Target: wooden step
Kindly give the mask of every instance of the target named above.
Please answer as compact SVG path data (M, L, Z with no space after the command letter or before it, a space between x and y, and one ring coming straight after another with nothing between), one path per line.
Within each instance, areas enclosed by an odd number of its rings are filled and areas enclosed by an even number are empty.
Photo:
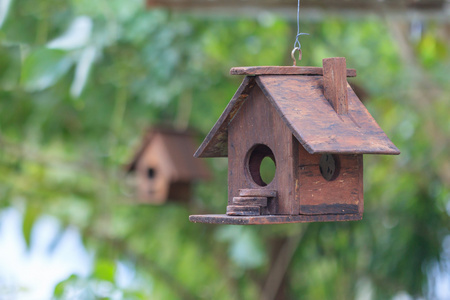
M272 198L277 196L277 192L276 190L262 189L240 189L239 192L239 196L244 197L263 197Z
M251 206L255 206L266 207L267 205L267 197L233 197L233 205L242 206L247 206L247 205Z
M227 206L227 215L234 216L256 216L260 215L260 206L242 206L231 205Z

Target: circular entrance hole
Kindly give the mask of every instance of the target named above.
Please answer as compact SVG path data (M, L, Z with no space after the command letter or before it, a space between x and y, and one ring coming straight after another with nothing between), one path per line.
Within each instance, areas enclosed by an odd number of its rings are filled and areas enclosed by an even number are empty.
M338 157L334 155L328 154L323 154L320 160L319 166L321 174L326 181L331 181L335 180L338 176L340 171L340 165Z
M260 186L266 186L272 181L275 176L276 168L276 161L273 152L267 145L259 144L250 149L248 157L248 169L250 176L255 183Z

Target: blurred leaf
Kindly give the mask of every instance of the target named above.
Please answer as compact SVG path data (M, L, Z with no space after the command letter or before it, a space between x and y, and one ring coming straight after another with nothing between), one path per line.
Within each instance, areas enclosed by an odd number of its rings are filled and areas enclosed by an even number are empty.
M30 91L37 91L45 89L51 86L59 80L69 69L72 65L73 61L70 56L68 56L67 52L61 50L42 48L38 48L27 56L23 64L21 81L25 88Z
M33 226L41 214L41 208L37 205L36 205L31 202L30 201L26 207L25 212L23 216L23 222L22 226L23 236L25 240L28 249L30 247L31 243L31 235Z
M13 0L0 0L0 28L1 28L4 22L7 17L10 5L12 1Z
M114 283L115 274L115 271L116 267L114 262L109 261L102 259L100 259L96 261L93 274L93 277L97 279L103 280Z

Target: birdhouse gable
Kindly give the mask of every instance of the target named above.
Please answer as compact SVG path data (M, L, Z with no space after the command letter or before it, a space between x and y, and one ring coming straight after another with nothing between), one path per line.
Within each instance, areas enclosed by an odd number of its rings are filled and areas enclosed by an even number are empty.
M193 135L185 132L179 132L167 129L158 129L150 129L144 137L140 146L127 168L128 173L133 173L133 178L136 190L137 199L141 202L156 204L162 204L168 200L189 201L190 197L190 188L193 181L204 179L205 180L209 179L210 174L204 162L194 159L191 154L195 149Z
M273 106L283 121L303 147L311 154L320 153L353 154L400 154L399 150L395 147L364 106L345 79L344 86L333 87L328 87L328 93L323 83L328 81L326 76L320 76L323 72L322 68L309 69L306 75L291 74L287 75L278 74L270 76L270 67L260 74L253 70L251 75L246 77L222 114L195 154L194 157L228 157L228 127L246 100L251 90L257 85L263 92L266 98ZM334 109L332 101L326 98L326 93L334 95L338 98L344 91L348 100L344 104L338 100L334 104L344 106ZM296 73L293 71L285 67L284 73ZM347 76L352 74L347 72Z

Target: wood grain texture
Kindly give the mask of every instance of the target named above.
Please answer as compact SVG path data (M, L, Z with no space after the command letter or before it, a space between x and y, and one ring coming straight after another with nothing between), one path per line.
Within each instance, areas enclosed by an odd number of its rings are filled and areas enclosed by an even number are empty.
M260 206L244 206L228 205L227 208L227 215L242 216L255 216L260 215Z
M400 152L388 138L358 98L349 85L347 85L348 97L348 113L344 115L338 115L323 95L323 76L273 75L265 76L256 76L255 80L266 96L275 108L281 118L296 138L305 148L310 153L349 153L372 154L400 154ZM196 157L222 157L228 155L227 144L228 140L228 125L241 107L254 85L253 77L247 76L238 91L195 154Z
M363 187L362 182L362 155L335 155L339 165L339 173L336 179L332 181L327 181L322 175L320 171L319 164L322 154L309 154L304 148L300 146L299 153L299 166L298 164L300 187L299 197L300 211L301 214L314 214L333 213L338 214L342 213L342 207L338 205L354 205L350 210L348 206L345 210L352 213L358 213L359 206L363 196L362 191ZM312 206L318 206L316 210L312 209ZM320 206L325 210L321 211Z
M329 58L323 59L323 80L324 96L330 103L336 112L336 113L340 115L348 113L348 94L347 90L346 67L346 59L343 57L335 57L333 58Z
M248 94L255 84L253 77L246 77L217 121L203 142L194 154L194 157L226 157L228 153L227 144L228 146L228 125L237 113L244 102L247 98Z
M293 157L292 146L293 139L292 134L270 102L266 99L259 87L255 86L251 91L237 114L229 125L228 162L228 205L232 205L233 197L242 196L241 192L245 189L261 190L261 195L265 189L271 192L277 190L277 198L269 198L267 208L262 209L261 214L299 214L291 209L295 207L294 174L294 168L297 157ZM276 168L275 175L272 181L265 186L258 185L253 179L249 171L250 153L258 145L265 145L273 152Z
M349 85L347 85L348 95L348 115L338 115L323 95L323 76L297 76L293 75L277 76L257 76L256 81L285 123L297 139L309 153L313 153L382 154L399 154L400 152L389 139L357 97Z
M325 70L321 67L297 66L253 66L251 67L235 67L231 68L230 73L232 75L247 75L251 76L264 75L323 75ZM348 77L356 77L356 69L346 69L345 74Z
M244 197L272 197L272 198L277 196L277 192L276 190L264 189L240 189L239 192L239 196Z
M321 222L348 221L356 221L362 219L362 214L339 214L333 215L329 214L327 215L272 215L250 216L244 217L221 215L191 215L189 218L190 221L195 223L218 224L243 225L262 225L273 224L296 223Z
M263 207L267 206L267 197L233 197L233 205L241 205L245 206L247 205L254 206L258 206Z

